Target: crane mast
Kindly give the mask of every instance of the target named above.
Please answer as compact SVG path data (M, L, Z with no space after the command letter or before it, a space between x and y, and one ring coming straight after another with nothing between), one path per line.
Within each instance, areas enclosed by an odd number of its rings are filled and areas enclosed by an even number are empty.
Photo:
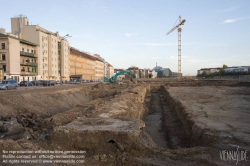
M178 31L178 80L181 80L181 76L182 78L181 73L181 32L182 30L181 25L184 25L185 21L187 20L183 19L185 20L181 20L181 16L179 16L179 24L173 27L167 34L167 35L174 31L176 28Z

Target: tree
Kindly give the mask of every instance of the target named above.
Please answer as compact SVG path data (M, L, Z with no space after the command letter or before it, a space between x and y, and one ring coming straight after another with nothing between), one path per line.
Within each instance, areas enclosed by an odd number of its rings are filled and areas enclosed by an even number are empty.
M223 65L222 69L223 67L223 69L228 68L228 66L224 64Z
M134 72L132 75L133 78L136 78L136 76Z

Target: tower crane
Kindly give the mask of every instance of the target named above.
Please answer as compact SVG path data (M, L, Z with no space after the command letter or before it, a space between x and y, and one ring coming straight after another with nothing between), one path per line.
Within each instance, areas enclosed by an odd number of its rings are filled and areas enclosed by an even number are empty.
M184 24L186 20L185 19L183 20L182 21L181 16L179 16L179 24L173 27L166 35L170 34L172 32L176 29L178 29L178 80L180 81L182 76L181 75L181 32L182 30L181 25L185 25Z

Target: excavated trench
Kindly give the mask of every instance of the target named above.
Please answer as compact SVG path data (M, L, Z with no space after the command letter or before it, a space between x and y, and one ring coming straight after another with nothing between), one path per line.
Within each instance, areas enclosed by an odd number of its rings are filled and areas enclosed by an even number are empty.
M151 137L156 144L161 147L173 149L190 147L191 143L190 138L189 140L188 135L185 131L182 123L179 119L177 114L169 108L168 104L163 92L158 88L153 88L148 94L146 99L145 102L148 102L149 110L149 114L145 116L144 120L145 122L146 127L145 128L147 132Z
M8 150L14 147L21 149L25 149L29 148L33 149L58 150L82 150L86 151L86 161L87 165L106 165L112 163L116 165L137 165L138 162L142 165L166 165L166 163L172 163L172 165L185 165L189 163L190 158L186 161L182 163L175 162L180 156L173 155L177 153L184 158L189 150L194 153L200 154L199 148L195 149L197 145L208 145L214 141L214 137L205 134L200 128L190 121L190 117L185 112L185 107L176 99L170 96L167 86L141 84L143 85L131 86L126 85L119 89L120 85L110 87L110 89L105 89L103 85L91 91L69 94L75 100L79 97L88 96L88 99L79 99L78 101L71 101L75 104L71 107L68 105L60 106L61 111L54 109L50 115L42 114L46 122L39 130L35 130L34 125L30 127L26 126L25 128L19 126L20 133L9 134L14 131L16 123L9 121L5 122L12 125L13 129L0 135L0 148ZM176 150L173 154L166 150ZM7 139L15 140L7 142ZM27 142L31 144L27 148ZM60 96L65 99L67 96ZM54 97L59 94L53 94Z

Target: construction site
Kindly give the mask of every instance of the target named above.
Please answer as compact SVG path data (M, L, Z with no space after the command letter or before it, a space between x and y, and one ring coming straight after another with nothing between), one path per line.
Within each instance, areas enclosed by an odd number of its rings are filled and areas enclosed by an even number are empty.
M126 166L137 165L172 165L236 165L249 165L250 135L250 84L237 81L212 81L192 80L180 81L176 80L166 81L157 79L149 81L138 81L134 83L130 81L124 81L119 84L113 83L83 84L65 87L61 86L42 89L28 89L23 91L15 90L2 92L0 98L0 133L1 165L122 165ZM50 152L63 151L65 156L69 151L84 151L84 163L43 163L44 159L38 164L7 162L16 157L6 157L5 152L9 155L10 151L33 151L45 151ZM245 153L239 158L229 159L225 152L237 151Z

